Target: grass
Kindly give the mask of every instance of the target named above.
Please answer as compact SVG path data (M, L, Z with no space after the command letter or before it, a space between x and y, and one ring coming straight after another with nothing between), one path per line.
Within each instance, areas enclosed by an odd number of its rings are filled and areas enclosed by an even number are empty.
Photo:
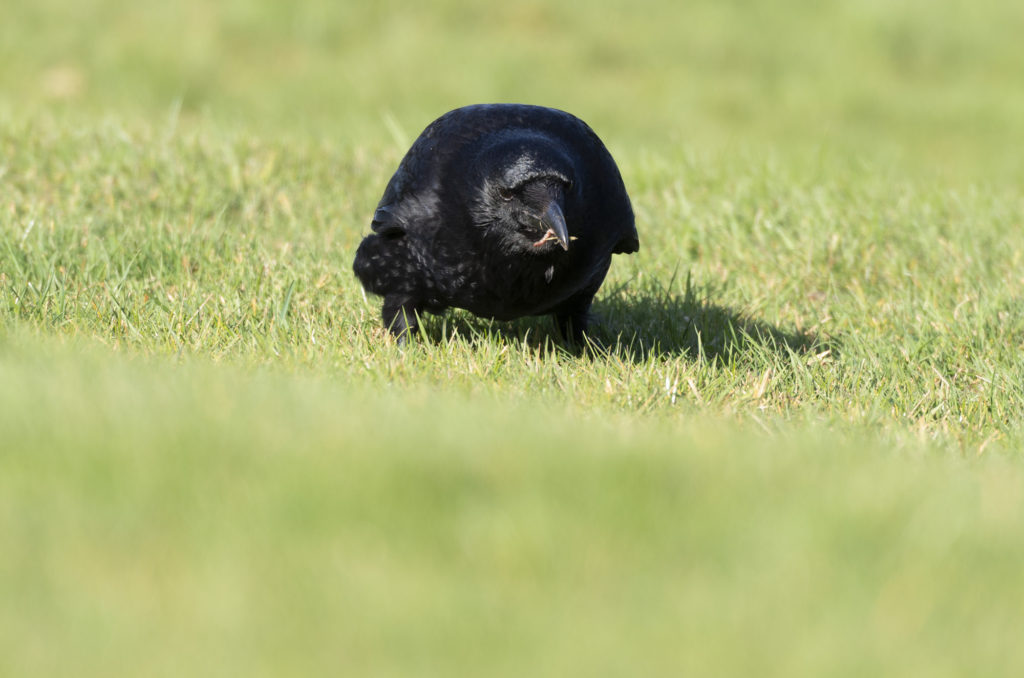
M904 434L868 447L863 436L810 426L765 438L755 427L726 427L707 419L647 421L630 413L538 412L533 403L439 395L427 388L367 391L333 379L144 358L114 359L94 344L77 353L29 345L9 351L1 364L6 452L0 462L0 526L12 548L3 559L2 663L7 674L314 674L549 675L608 673L830 674L1013 675L1022 664L1013 642L1020 606L1024 478L1018 460L998 454L968 461ZM60 418L42 423L40 411Z
M13 131L5 138L8 165L5 201L14 216L6 243L3 300L12 327L64 336L87 336L121 348L151 354L206 356L213 360L330 373L350 383L416 385L529 398L551 392L588 407L671 416L676 411L759 417L765 415L913 427L926 436L948 436L968 448L1003 439L1017 442L1022 409L1020 267L1024 249L1015 197L971 187L960 193L878 176L872 170L841 164L828 173L844 181L811 181L775 166L718 159L718 175L680 157L623 161L645 233L642 253L618 259L595 310L602 321L594 336L609 350L598 359L582 360L555 350L551 324L545 319L503 326L455 314L430 320L425 340L408 352L393 345L379 328L379 302L364 297L350 272L351 255L364 230L357 215L369 213L391 165L329 149L200 135L162 141L147 133L103 127L83 135L27 128Z
M1024 661L1010 635L1021 624L1024 408L1024 199L1021 194L1024 105L1017 84L1017 40L1024 18L1012 3L949 3L941 13L909 2L804 7L801 3L577 6L522 3L489 13L439 1L404 10L319 3L116 4L9 3L0 10L0 542L0 674L108 674L607 675L1017 675ZM637 212L641 253L617 258L597 302L596 348L580 356L560 349L548 319L493 324L459 312L428 319L422 340L401 349L379 328L379 301L362 295L349 266L386 179L415 133L448 107L480 100L518 100L562 106L591 121L617 157Z

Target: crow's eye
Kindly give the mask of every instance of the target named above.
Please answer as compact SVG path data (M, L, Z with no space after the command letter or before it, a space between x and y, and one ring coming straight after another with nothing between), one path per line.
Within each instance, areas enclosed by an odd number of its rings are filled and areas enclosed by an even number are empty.
M510 188L502 187L498 189L498 193L501 198L506 201L510 201L513 197L513 192Z

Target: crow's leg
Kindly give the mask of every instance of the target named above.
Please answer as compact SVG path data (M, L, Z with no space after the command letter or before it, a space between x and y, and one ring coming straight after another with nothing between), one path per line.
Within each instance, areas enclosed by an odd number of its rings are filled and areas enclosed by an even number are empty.
M571 344L577 346L582 345L587 330L588 320L589 303L577 311L561 310L555 314L556 323L559 329L562 338Z
M382 311L383 323L396 338L400 344L404 344L407 338L418 331L419 323L418 315L419 305L416 299L406 294L390 294L385 296Z
M563 339L571 344L578 346L584 344L584 336L587 330L589 321L589 312L594 295L594 291L584 290L570 298L555 310L555 317L556 323Z
M589 325L590 317L589 313L593 299L604 279L611 259L593 283L569 298L558 307L554 309L555 319L563 339L576 346L582 346Z

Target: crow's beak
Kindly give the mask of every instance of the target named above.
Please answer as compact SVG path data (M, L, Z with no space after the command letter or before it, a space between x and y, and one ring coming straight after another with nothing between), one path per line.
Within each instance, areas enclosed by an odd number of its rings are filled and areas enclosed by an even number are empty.
M563 212L557 200L552 200L541 217L541 222L544 227L551 230L555 235L563 250L568 250L570 239Z

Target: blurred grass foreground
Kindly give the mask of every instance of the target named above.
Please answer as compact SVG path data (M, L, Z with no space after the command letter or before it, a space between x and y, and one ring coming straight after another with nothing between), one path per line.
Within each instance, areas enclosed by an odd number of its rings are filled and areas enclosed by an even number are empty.
M1009 1L693 2L416 3L5 0L0 6L0 676L1017 676L1024 675L1024 480L1020 449L1024 442L1024 165L1024 4ZM484 100L551 104L583 116L609 144L633 196L643 249L616 262L596 305L603 352L575 356L556 347L546 321L493 324L456 313L429 321L423 340L403 349L388 340L350 273L351 257L389 174L419 129L447 109Z
M8 354L0 364L0 418L7 452L0 454L0 530L6 546L0 562L0 666L7 675L544 675L1014 675L1023 662L1016 640L1024 597L1024 474L1018 461L993 456L972 464L905 441L886 448L858 435L810 430L767 439L754 431L730 432L716 422L645 425L626 415L577 417L572 424L539 417L530 407L460 399L440 405L430 393L358 395L328 380L113 362L91 356ZM40 410L58 417L48 428L33 424Z

